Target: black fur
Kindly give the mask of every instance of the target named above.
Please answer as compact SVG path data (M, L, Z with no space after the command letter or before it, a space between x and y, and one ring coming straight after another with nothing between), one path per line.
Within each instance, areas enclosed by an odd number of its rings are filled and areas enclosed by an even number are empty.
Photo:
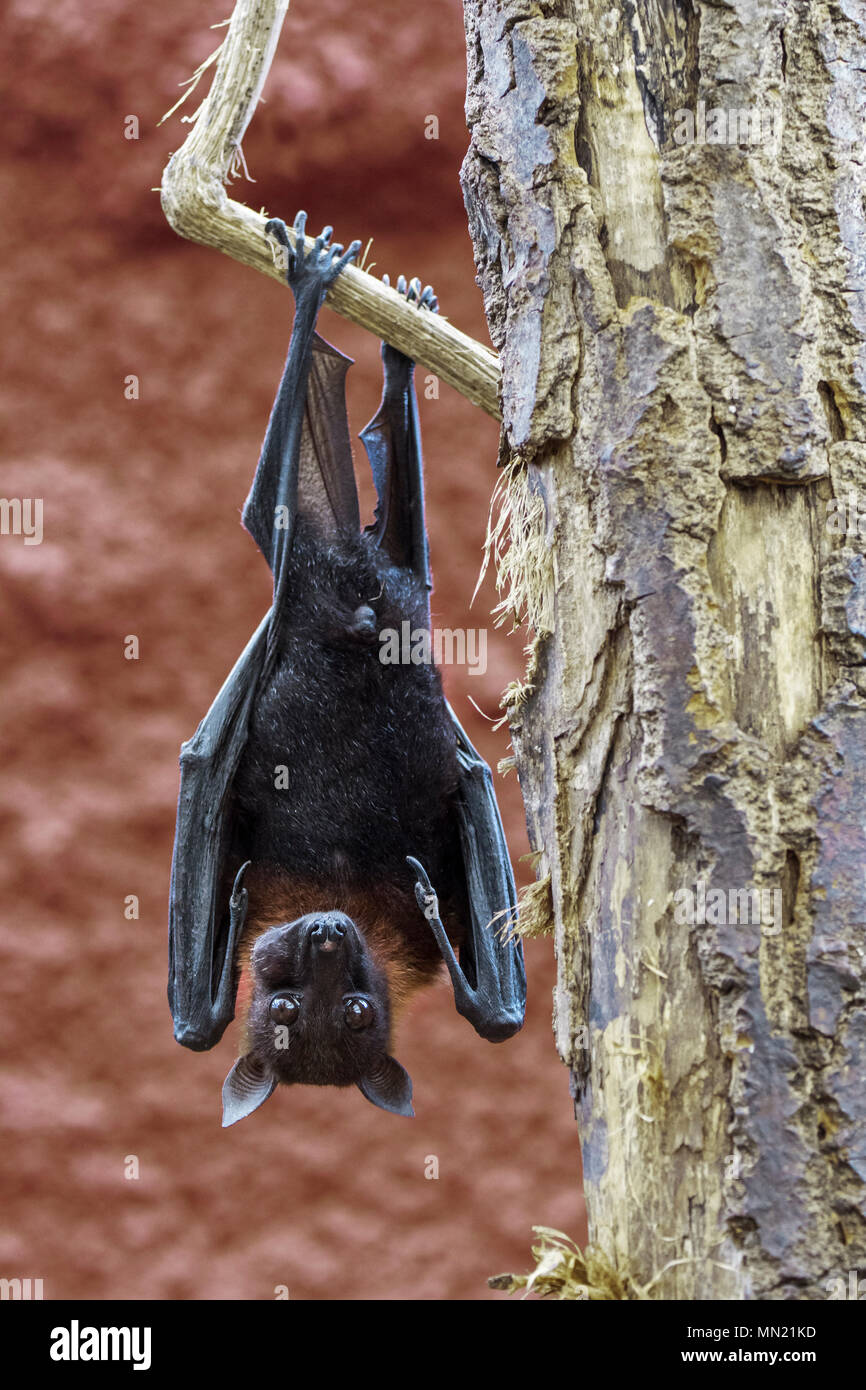
M369 535L339 542L321 542L309 524L299 517L293 541L287 602L274 671L257 695L247 744L237 776L238 850L242 857L279 866L286 874L327 884L330 891L378 881L413 888L414 877L405 860L412 853L427 863L445 904L455 896L459 848L451 805L458 783L455 732L443 698L440 675L432 664L384 664L380 659L380 633L409 621L413 630L426 626L426 590L410 572L395 566ZM375 630L356 632L356 610L367 607L375 613ZM277 767L287 768L288 787L276 788Z

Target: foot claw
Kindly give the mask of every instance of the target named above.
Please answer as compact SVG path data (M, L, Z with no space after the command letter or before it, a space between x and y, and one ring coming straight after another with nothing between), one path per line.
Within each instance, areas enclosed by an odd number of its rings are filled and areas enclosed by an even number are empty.
M308 251L305 242L307 214L302 211L297 214L293 225L294 245L290 242L285 224L281 219L270 219L265 225L265 235L273 238L286 250L285 265L287 280L295 295L317 293L321 303L327 290L345 266L357 256L361 243L355 240L344 254L342 243L330 244L333 228L327 225L315 240L313 247Z
M405 298L407 302L418 308L422 308L434 313L438 313L439 303L432 286L428 285L422 289L419 277L413 277L409 283L402 274L397 278L396 291ZM389 275L383 273L382 280L383 284L390 287L391 283Z
M267 237L272 237L278 241L281 245L288 249L290 245L288 234L285 222L281 219L277 218L272 218L265 224L264 235Z

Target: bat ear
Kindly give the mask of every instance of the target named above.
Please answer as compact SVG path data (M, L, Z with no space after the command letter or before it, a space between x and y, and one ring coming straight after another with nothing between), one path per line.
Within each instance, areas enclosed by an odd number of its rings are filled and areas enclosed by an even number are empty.
M227 1127L252 1113L269 1098L277 1084L266 1072L260 1063L250 1053L239 1058L227 1076L222 1089L223 1106L222 1127Z
M410 1117L415 1116L412 1104L412 1081L405 1069L391 1056L386 1054L376 1066L374 1070L357 1083L363 1095L375 1105L390 1112Z

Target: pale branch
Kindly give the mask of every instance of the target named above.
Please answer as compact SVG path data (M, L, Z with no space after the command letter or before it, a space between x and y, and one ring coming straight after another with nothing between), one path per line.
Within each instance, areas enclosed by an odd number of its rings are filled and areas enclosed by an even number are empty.
M276 47L290 0L237 0L209 93L199 109L187 140L171 157L162 175L161 202L168 222L179 235L215 249L285 284L285 278L263 233L267 217L228 197L224 183L242 162L241 141L255 111ZM499 361L497 355L436 314L420 313L393 289L353 266L347 266L328 293L327 303L335 312L369 330L431 371L493 417L498 419ZM296 209L284 210L290 223Z

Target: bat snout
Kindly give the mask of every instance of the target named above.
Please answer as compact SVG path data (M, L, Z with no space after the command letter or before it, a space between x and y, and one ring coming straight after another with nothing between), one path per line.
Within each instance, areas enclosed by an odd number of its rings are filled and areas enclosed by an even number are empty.
M310 926L310 938L313 948L320 953L337 953L346 942L346 937L355 929L350 919L339 911L313 917Z
M312 934L312 941L320 952L334 952L343 939L344 933L342 929L332 924L316 927Z
M329 1006L341 1013L342 996L349 991L365 993L376 987L375 969L362 933L351 917L338 910L306 914L292 922L270 928L258 938L251 953L250 961L257 998L268 999L274 991L290 988L308 993L308 1004L315 997L330 1001ZM304 1012L305 1018L309 1013L308 1006Z
M288 971L301 975L314 961L342 958L348 953L352 958L356 953L360 939L352 919L339 911L307 914L293 922L271 927L257 939L250 958L254 972L269 980L277 980Z

